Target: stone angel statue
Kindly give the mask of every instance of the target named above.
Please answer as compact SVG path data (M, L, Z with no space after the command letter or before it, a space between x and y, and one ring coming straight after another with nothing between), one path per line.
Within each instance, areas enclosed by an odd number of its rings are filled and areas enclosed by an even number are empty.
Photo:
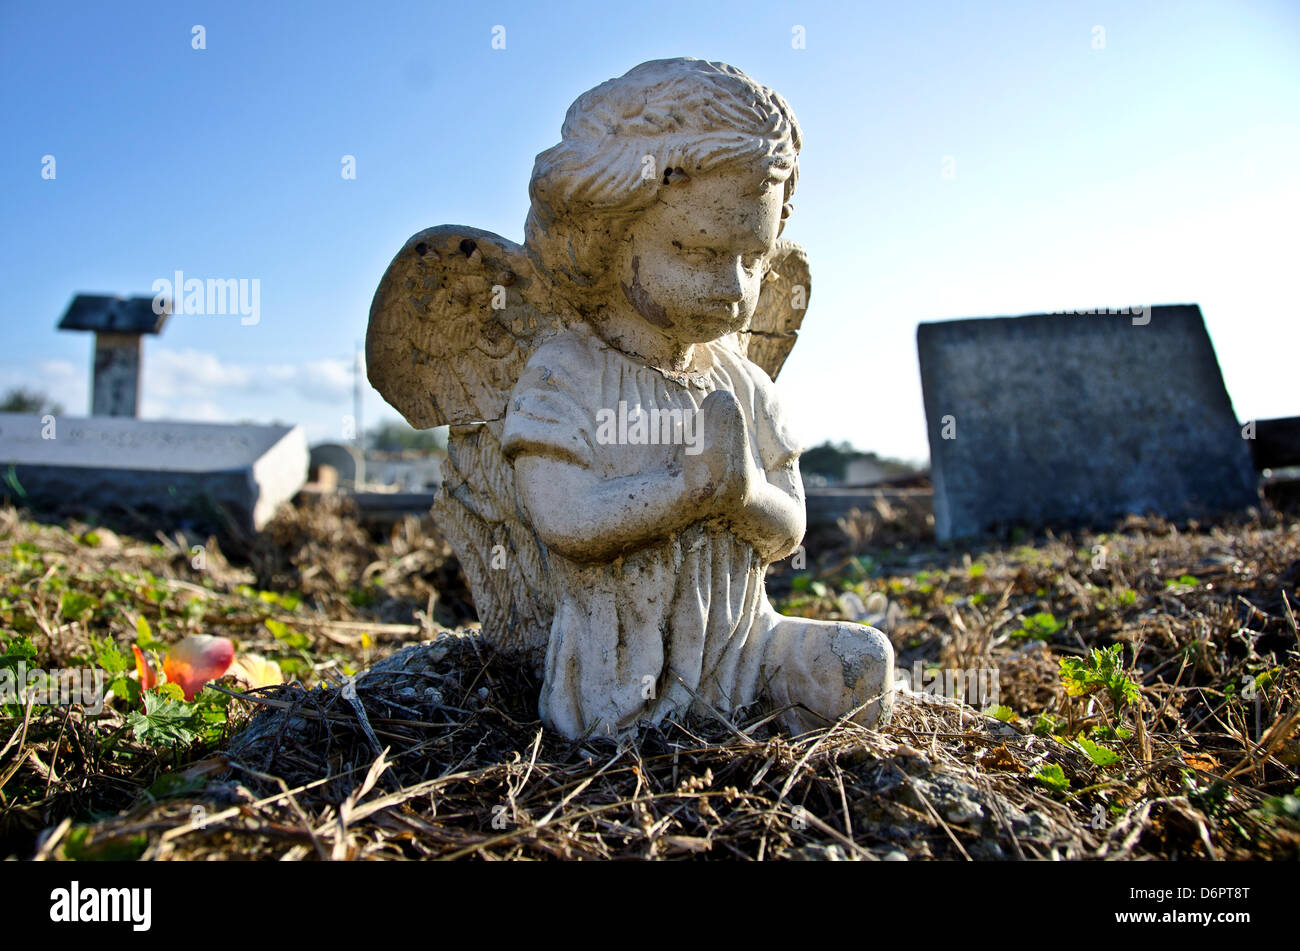
M892 708L893 647L874 627L779 616L764 593L765 567L797 551L806 525L798 451L773 382L795 342L809 288L808 260L800 246L780 239L797 179L801 130L784 98L729 65L684 58L648 62L581 95L566 113L561 142L535 158L523 247L483 230L438 226L411 236L386 270L372 304L367 337L368 378L415 428L450 424L449 461L433 513L463 562L488 642L539 667L544 678L539 711L544 724L566 736L607 735L691 713L731 714L754 703L766 704L793 733L845 718L867 725L884 723Z

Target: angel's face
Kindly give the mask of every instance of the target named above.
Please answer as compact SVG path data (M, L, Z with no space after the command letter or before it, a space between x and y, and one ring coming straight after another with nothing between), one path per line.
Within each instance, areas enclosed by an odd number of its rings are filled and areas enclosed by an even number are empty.
M767 259L773 250L780 230L784 191L781 184L762 179L748 169L707 173L661 188L659 198L634 224L620 260L622 294L640 316L668 339L683 345L712 341L745 328L754 313Z

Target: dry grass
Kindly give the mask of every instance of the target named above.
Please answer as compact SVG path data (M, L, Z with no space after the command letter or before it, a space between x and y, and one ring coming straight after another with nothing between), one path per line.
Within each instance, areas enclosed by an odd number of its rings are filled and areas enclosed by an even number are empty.
M1286 512L1184 528L1136 518L1110 533L1063 536L973 550L934 547L914 513L881 514L810 549L813 583L795 588L790 571L775 571L771 587L783 610L828 618L842 613L839 592L882 593L895 603L889 630L903 668L996 668L1006 724L959 702L921 694L903 698L894 722L880 733L841 723L795 740L770 733L766 717L690 722L616 741L566 742L539 728L534 677L488 652L471 628L447 632L441 626L465 620L464 586L431 526L410 522L379 543L366 537L345 509L286 512L245 567L232 567L211 547L205 572L191 568L186 542L85 545L79 527L37 527L10 510L0 517L0 547L32 546L42 565L16 571L0 619L8 631L27 627L44 664L83 656L92 635L129 643L141 614L168 640L195 629L236 637L242 647L301 659L298 684L247 695L235 686L226 735L182 750L150 750L123 734L120 709L97 721L59 707L0 722L0 823L7 853L47 857L286 858L1247 858L1300 856L1300 742L1300 639L1294 609L1300 589L1300 525ZM1121 710L1099 696L1067 697L1057 662L1115 643L1141 694ZM104 602L112 590L124 597L78 621L60 617L56 577ZM267 616L289 624L309 642L294 651L267 631ZM240 592L240 584L304 596L296 609ZM1118 759L1100 767L1074 738L1094 737ZM160 582L143 586L122 580L147 571ZM1042 781L1057 766L1067 789ZM350 684L348 673L375 666Z

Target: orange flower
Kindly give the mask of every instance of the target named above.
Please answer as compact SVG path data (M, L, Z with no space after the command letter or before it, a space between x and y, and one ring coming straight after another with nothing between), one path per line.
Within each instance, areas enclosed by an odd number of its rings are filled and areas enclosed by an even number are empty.
M157 686L158 680L155 671L138 646L132 645L135 657L138 676L142 691Z
M233 662L234 650L233 642L229 638L207 635L192 635L182 640L164 659L164 672L168 682L178 683L183 689L186 701L194 699L206 683L223 675Z
M234 646L229 638L206 635L192 635L185 638L163 659L163 672L166 682L179 684L187 701L194 699L206 683L223 675L234 660ZM141 688L148 689L157 685L160 679L139 648L133 645Z

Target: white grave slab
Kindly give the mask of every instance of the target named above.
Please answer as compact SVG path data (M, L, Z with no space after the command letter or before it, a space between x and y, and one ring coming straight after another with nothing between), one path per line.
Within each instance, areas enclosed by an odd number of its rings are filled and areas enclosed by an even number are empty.
M106 508L115 506L160 513L211 512L214 505L222 507L243 527L258 530L269 520L278 506L292 497L305 482L308 464L306 440L301 426L243 425L147 420L119 417L44 417L21 414L0 414L0 472L12 472L29 500L40 505Z

